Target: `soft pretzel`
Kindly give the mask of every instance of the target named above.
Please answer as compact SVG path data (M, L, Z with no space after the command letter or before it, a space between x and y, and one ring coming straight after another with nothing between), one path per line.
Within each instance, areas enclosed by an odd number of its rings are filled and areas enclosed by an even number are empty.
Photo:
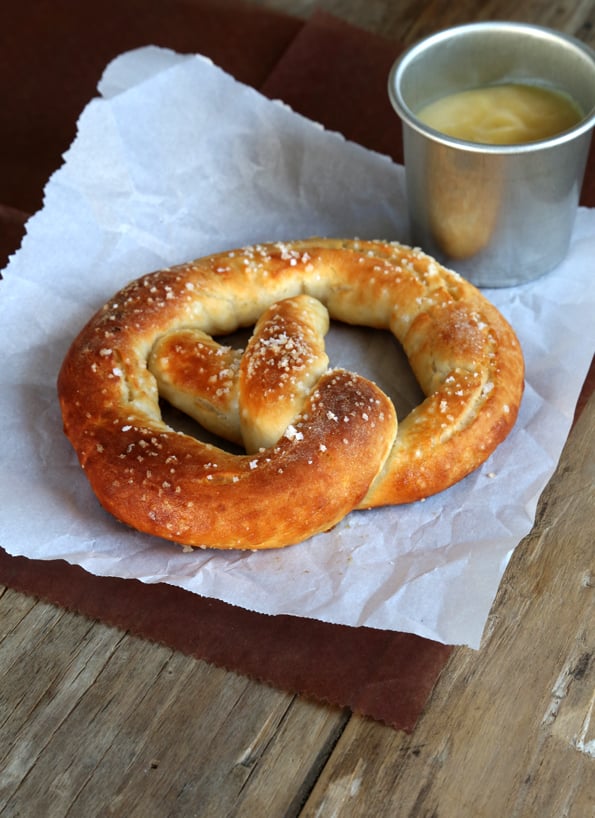
M475 287L419 250L395 243L333 239L310 239L296 242L259 245L214 255L144 276L126 286L89 321L70 347L59 374L58 387L65 431L101 504L116 517L139 530L191 546L250 549L283 547L331 528L352 510L419 500L447 488L484 462L510 431L516 419L524 384L524 364L518 340L508 323ZM324 343L329 319L390 330L402 345L426 399L398 424L392 402L377 386L359 375L329 368ZM218 434L244 446L247 453L236 454L170 428L161 417L160 395ZM253 324L256 330L243 353L214 339Z

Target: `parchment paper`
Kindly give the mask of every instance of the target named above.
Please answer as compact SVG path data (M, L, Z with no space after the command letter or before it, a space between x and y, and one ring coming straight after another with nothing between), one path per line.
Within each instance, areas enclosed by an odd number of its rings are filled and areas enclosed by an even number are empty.
M595 211L580 208L568 258L558 269L530 285L486 292L511 322L521 339L527 362L527 389L516 428L482 468L449 490L420 504L351 514L331 532L284 550L258 553L204 551L186 552L175 545L128 530L100 509L63 433L55 388L56 374L72 338L94 311L128 280L154 269L216 251L255 242L322 235L408 240L402 167L330 132L242 85L200 56L183 56L151 47L122 55L108 67L100 85L101 97L90 102L80 117L77 137L45 189L44 208L30 220L22 247L11 259L0 285L0 313L4 352L0 378L0 414L5 434L0 440L0 542L10 554L40 559L64 559L96 574L168 583L262 613L285 613L343 624L411 632L449 644L478 647L489 610L511 552L532 526L537 500L556 465L594 349L592 263L595 252ZM396 344L381 334L335 326L328 339L331 361L372 376L394 399L401 417L420 397Z

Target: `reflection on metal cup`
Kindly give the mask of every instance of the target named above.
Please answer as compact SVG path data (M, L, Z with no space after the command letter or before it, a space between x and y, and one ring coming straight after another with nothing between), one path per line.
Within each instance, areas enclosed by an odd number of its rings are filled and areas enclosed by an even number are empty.
M500 156L484 157L479 161L476 155L451 149L437 142L429 151L419 177L423 186L421 208L426 202L428 223L434 240L444 256L458 263L463 260L472 258L489 246L499 219L502 201L502 176ZM412 190L410 195L417 201L419 197ZM465 185L459 184L464 177Z
M566 256L578 204L595 116L595 52L575 39L539 26L503 22L468 24L437 33L408 50L394 65L389 78L389 96L403 123L404 154L412 242L454 268L478 286L510 286L530 281L553 269ZM578 125L554 136L532 142L504 145L473 143L445 135L422 123L415 113L430 102L457 91L508 82L537 84L567 93L584 113Z

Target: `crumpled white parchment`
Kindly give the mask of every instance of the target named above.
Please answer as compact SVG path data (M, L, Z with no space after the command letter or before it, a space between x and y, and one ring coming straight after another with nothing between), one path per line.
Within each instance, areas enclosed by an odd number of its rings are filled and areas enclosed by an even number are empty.
M343 624L413 632L443 642L478 647L492 601L513 548L532 527L537 500L556 466L594 349L592 263L595 253L595 211L580 208L567 260L554 271L529 285L486 292L517 330L527 361L527 387L516 428L482 468L442 494L411 506L352 513L331 532L286 549L259 553L202 551L187 553L176 546L125 528L99 507L63 433L54 383L63 357L79 327L124 283L153 269L245 244L318 235L408 240L403 169L386 158L347 141L234 80L203 57L149 47L119 56L107 69L100 85L101 97L91 101L80 116L77 137L46 188L43 209L30 220L22 247L11 259L0 284L0 324L3 329L3 365L0 371L0 412L4 434L0 440L0 544L11 554L40 559L62 558L96 574L168 583L262 613L299 615ZM401 415L417 400L417 388L401 358L381 334L338 327L328 337L331 362L371 375L394 398Z

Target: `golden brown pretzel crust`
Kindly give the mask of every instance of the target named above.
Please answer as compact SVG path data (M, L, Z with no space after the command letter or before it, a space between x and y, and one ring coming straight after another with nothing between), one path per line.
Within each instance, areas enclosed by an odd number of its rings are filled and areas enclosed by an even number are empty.
M516 336L501 314L471 284L418 250L394 243L332 239L314 239L250 247L215 255L145 276L127 285L91 319L72 344L59 374L58 389L65 429L98 499L107 510L136 529L192 546L258 549L290 545L330 528L353 509L420 500L453 484L481 464L508 434L516 419L524 384L523 358ZM241 436L242 411L250 424L264 402L253 391L263 374L256 371L250 389L240 386L250 367L236 351L220 348L211 338L255 324L265 311L260 356L272 337L270 327L281 316L290 325L302 309L307 313L307 348L294 368L306 378L289 395L299 411L279 440L251 454L233 455L169 428L161 418L157 381L164 392L169 378L173 393L182 385L182 406L198 405L192 381L204 397L214 382L219 387L217 407L207 402L214 424L233 425L229 438ZM397 425L393 404L373 383L343 370L328 370L308 394L325 356L317 335L325 334L325 320L312 298L321 302L334 320L390 330L401 344L427 399ZM178 341L194 347L207 363L206 375L196 375L183 363L167 363ZM223 376L216 367L218 358L224 359Z

